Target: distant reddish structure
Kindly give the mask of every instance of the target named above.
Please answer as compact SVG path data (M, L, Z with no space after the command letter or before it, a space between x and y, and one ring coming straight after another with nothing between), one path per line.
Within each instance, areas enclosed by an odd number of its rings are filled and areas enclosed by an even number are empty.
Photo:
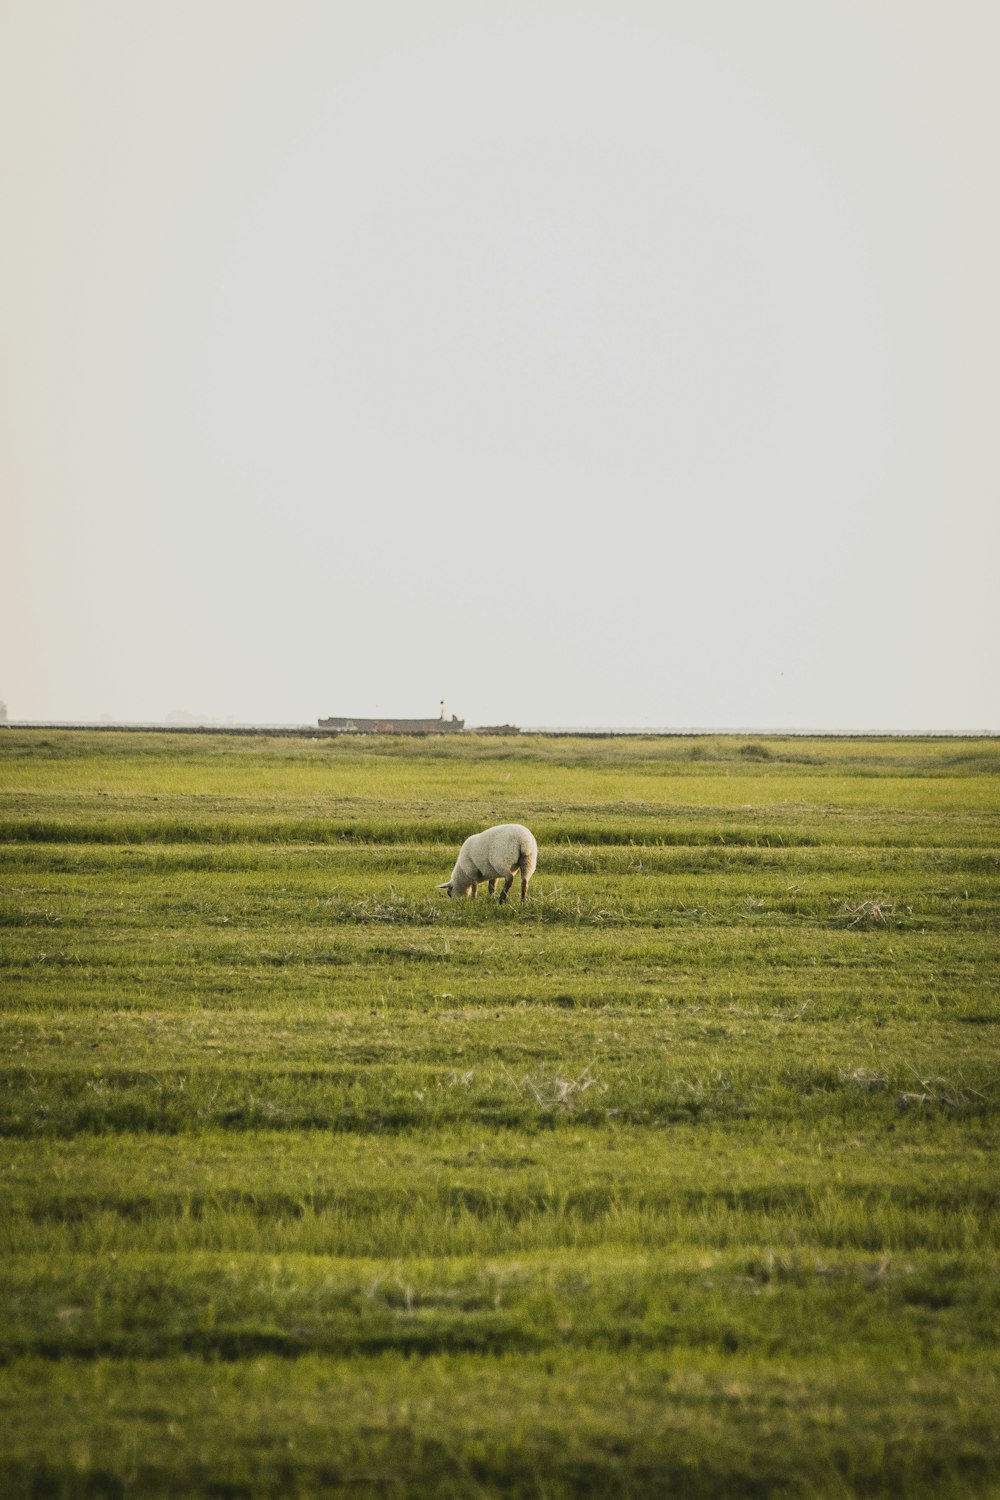
M319 718L318 726L323 729L352 733L405 734L427 734L460 733L464 730L464 721L452 716L450 720L432 719L375 719L340 717Z
M462 733L466 722L452 715L450 719L445 719L444 704L442 700L439 718L432 719L378 719L338 717L318 719L318 728L348 733L375 734L425 734Z

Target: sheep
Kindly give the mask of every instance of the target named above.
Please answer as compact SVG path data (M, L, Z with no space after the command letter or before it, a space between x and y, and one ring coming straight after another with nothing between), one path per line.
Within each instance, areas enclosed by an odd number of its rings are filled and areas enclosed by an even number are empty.
M537 864L538 850L536 839L527 828L519 824L505 824L489 828L466 839L461 848L450 879L436 887L446 891L449 896L476 896L477 884L486 880L490 896L494 893L497 880L502 878L505 882L498 901L505 903L517 869L521 874L521 901L525 900L528 884Z

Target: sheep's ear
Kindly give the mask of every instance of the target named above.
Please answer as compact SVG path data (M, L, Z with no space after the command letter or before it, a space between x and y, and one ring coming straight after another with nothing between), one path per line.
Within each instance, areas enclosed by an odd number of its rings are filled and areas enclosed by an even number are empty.
M452 890L452 882L446 882L437 885L435 888L445 890L450 894Z

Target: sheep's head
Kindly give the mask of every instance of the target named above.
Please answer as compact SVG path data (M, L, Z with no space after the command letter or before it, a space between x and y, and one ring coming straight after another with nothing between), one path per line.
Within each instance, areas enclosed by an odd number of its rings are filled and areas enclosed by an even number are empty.
M456 883L453 879L448 882L439 884L436 888L445 891L449 897L459 897L468 896L472 889L471 881L464 884Z
M443 890L450 898L453 894L453 884L450 882L441 883L436 886L436 889Z

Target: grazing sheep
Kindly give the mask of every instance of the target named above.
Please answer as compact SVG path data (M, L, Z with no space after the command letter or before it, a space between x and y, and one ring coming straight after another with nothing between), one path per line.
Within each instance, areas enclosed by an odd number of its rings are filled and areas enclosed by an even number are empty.
M461 848L450 879L436 888L447 891L449 896L475 896L479 881L485 881L492 896L498 879L505 880L499 899L501 903L505 902L517 869L521 874L521 901L525 900L528 884L537 864L538 848L535 838L527 828L518 824L505 824L492 827L466 839Z

